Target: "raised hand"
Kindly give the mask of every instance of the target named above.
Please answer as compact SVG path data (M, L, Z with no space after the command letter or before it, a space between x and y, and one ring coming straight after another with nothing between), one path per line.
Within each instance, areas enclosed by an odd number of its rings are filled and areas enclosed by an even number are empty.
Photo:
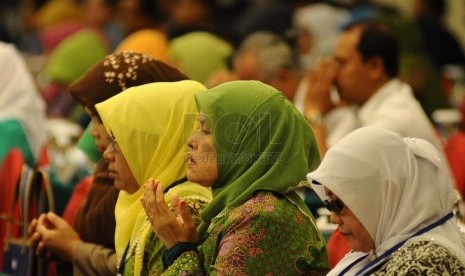
M336 77L338 68L338 64L334 60L329 58L325 58L320 60L315 68L310 69L307 74L308 78L308 87L305 99L305 110L314 111L314 110L320 112L321 114L325 114L335 107L335 104L332 102L330 94L331 89L335 82Z
M197 232L194 220L190 212L190 209L185 200L180 200L178 196L174 195L172 200L172 204L175 214L171 212L165 200L162 186L160 182L149 179L144 186L144 195L141 201L150 222L155 233L165 245L168 249L180 242L197 242Z

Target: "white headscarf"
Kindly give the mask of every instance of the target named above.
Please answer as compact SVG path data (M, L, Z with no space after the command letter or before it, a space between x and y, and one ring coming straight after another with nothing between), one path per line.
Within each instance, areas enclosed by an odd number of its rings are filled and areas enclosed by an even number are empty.
M15 119L19 121L24 129L29 142L30 148L36 159L38 158L41 150L45 145L47 138L47 133L45 127L45 103L39 94L29 71L20 53L15 49L13 45L0 42L0 120Z
M455 195L447 167L440 153L426 140L415 138L403 138L395 132L374 127L363 127L349 134L327 152L318 169L307 175L309 182L316 181L322 185L311 184L322 200L326 199L323 186L330 190L344 202L366 229L375 243L375 253L377 257L395 245L411 236L421 229L437 221L451 212L455 199ZM463 237L454 221L448 220L443 224L411 240L432 240L446 247L465 262L465 246ZM358 253L348 253L328 275L336 275L362 254ZM369 262L369 257L352 268L351 272L356 272Z

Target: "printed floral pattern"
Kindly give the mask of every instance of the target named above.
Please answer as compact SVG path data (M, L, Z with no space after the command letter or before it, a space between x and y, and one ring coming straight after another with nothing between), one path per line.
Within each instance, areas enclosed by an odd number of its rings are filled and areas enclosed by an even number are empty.
M105 68L104 72L105 82L110 83L117 81L122 90L127 90L126 80L136 80L138 76L137 75L137 70L140 64L143 64L147 62L152 59L150 57L142 54L137 54L133 52L122 52L123 58L121 59L114 55L108 55L103 63L104 68Z
M267 192L261 192L237 208L223 212L211 221L210 227L204 224L199 226L200 238L203 242L199 248L199 252L190 251L183 253L163 275L208 275L212 274L223 275L324 275L329 271L329 267L325 243L309 217L305 216L299 209L286 198Z
M142 268L141 275L160 275L164 270L162 262L162 258L165 248L163 244L154 233L152 230L147 238L143 252L143 263ZM190 207L191 213L194 217L194 219L198 225L200 223L199 212L207 203L204 201L197 198L189 197L183 197L182 199L186 201L187 205ZM137 250L131 250L127 259L125 263L124 275L133 275L134 269L135 255ZM137 249L137 243L131 246ZM149 224L148 220L146 224Z
M383 266L372 275L382 276L383 275L465 275L465 263L461 262L458 258L452 255L446 248L431 241L418 241L412 243L397 250Z

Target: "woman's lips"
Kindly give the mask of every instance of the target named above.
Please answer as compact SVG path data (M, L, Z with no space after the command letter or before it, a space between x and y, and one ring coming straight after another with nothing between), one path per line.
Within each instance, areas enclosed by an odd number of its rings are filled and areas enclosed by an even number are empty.
M191 154L187 154L187 157L188 165L194 165L196 162L195 163L194 158Z
M118 173L114 170L108 169L108 173L109 177L114 179L117 174Z

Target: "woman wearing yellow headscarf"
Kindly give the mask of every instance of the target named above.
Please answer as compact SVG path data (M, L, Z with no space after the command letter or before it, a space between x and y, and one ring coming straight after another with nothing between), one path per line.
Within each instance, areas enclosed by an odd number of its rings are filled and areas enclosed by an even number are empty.
M201 207L211 200L211 194L210 190L199 185L186 181L186 147L185 142L196 126L196 108L193 96L207 89L204 86L194 81L187 80L173 83L154 83L128 89L126 93L119 94L102 103L95 105L110 137L110 145L103 155L109 162L110 177L114 179L115 186L121 190L115 209L116 223L115 243L117 255L119 260L119 272L125 275L140 275L159 274L163 271L162 256L164 249L163 243L154 235L140 201L143 191L141 185L151 178L157 179L165 183L164 189L166 202L171 202L172 195L176 194L188 203L194 213L198 212Z

